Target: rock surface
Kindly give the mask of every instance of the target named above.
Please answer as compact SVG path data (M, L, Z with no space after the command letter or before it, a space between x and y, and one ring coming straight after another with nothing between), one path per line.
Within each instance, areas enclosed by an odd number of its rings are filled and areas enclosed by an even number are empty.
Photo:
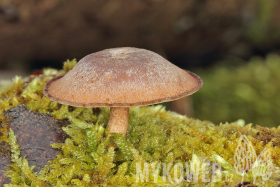
M66 139L67 135L63 132L62 127L67 125L69 122L55 119L52 115L48 114L42 114L38 112L33 112L29 110L26 106L22 105L11 109L4 113L10 124L10 127L14 132L17 137L17 140L20 147L21 152L21 156L26 158L29 162L30 166L36 165L34 171L38 172L50 160L54 158L59 151L51 148L50 144L57 142L62 142ZM0 160L0 186L7 183L8 179L3 175L6 169L9 162L9 148L6 144L1 145ZM7 153L5 153L1 150L6 150Z
M9 179L5 176L5 172L10 161L10 149L9 144L5 142L1 142L0 145L0 186L9 182Z

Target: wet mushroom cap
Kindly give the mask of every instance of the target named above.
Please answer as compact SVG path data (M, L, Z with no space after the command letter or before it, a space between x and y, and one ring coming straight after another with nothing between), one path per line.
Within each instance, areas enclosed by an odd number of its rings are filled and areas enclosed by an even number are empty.
M194 93L202 87L203 83L199 76L191 72L179 68L157 54L148 50L128 47L108 49L88 55L79 61L75 67L63 76L57 77L51 80L45 85L44 94L52 100L63 104L81 107L128 107L154 104L178 99Z

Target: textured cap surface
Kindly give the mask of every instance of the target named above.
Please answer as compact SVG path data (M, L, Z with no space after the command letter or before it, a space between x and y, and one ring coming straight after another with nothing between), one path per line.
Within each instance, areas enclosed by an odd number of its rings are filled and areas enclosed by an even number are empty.
M57 77L51 80L45 85L44 94L48 96L51 100L64 104L75 106L88 107L107 107L105 106L116 107L121 106L125 107L146 105L164 102L174 100L192 94L201 88L203 84L202 80L195 74L181 69L171 63L156 53L143 49L127 47L108 49L88 55L79 61L75 67L62 77Z

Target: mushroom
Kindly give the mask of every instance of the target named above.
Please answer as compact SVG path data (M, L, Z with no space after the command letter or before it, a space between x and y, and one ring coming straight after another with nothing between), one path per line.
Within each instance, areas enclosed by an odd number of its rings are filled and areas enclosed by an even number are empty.
M203 83L199 76L191 72L181 69L154 52L148 50L129 47L108 49L88 55L81 59L76 66L65 75L54 78L46 83L43 93L50 99L59 103L79 107L110 107L110 116L108 124L110 133L122 133L125 137L129 122L129 107L148 105L175 100L192 94L201 88Z

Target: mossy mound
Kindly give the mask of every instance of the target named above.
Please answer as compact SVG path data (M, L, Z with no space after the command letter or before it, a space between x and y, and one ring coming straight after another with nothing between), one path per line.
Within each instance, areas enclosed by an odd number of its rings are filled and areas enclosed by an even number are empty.
M9 187L22 186L55 186L59 187L70 186L182 186L232 186L241 185L242 181L246 184L277 186L280 181L280 127L271 129L259 127L254 129L250 124L245 126L237 123L228 123L217 126L209 122L189 118L166 110L163 106L135 107L130 109L130 119L128 132L126 138L116 134L108 135L107 125L109 114L109 108L101 108L97 109L73 107L50 101L42 92L45 82L57 75L63 75L75 65L75 61L67 61L62 71L47 69L40 75L32 75L26 80L16 77L12 86L3 91L0 95L0 109L2 125L1 130L2 134L1 141L8 141L11 147L11 161L9 169L6 174L11 179L11 183L3 186ZM69 136L64 143L53 143L51 147L62 150L59 154L37 173L33 171L34 166L29 166L28 160L20 155L20 148L17 143L17 138L3 115L3 111L22 104L26 105L29 109L43 113L50 113L58 119L68 119L72 124L62 128ZM215 169L204 163L215 164ZM249 152L249 156L244 154Z
M280 57L276 54L270 54L265 59L258 57L252 58L246 65L230 67L221 66L197 72L204 81L204 87L197 93L193 95L194 103L194 111L197 118L202 119L206 119L216 123L230 121L234 121L241 119L251 123L269 127L276 127L280 125L280 99L279 95L280 89ZM222 63L227 65L228 61Z

